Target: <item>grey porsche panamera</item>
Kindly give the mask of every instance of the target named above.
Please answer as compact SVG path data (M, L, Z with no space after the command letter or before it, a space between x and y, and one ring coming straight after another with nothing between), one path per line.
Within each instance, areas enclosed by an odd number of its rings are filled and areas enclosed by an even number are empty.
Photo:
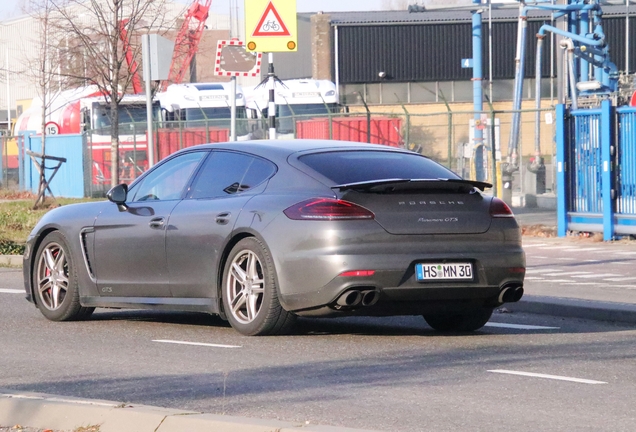
M87 319L96 307L196 311L218 314L245 336L288 333L297 317L420 315L436 331L475 331L487 323L495 307L522 298L525 263L520 230L511 210L504 202L482 192L489 184L463 179L441 165L415 152L376 145L334 141L297 140L227 143L190 147L167 157L128 186L123 184L110 190L105 201L67 205L47 212L29 235L23 263L26 296L46 318L57 321Z

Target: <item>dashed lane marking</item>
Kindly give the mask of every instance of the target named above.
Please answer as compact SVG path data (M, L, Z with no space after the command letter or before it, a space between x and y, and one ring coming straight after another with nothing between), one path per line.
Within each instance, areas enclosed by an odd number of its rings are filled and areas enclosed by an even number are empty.
M165 343L178 344L186 345L201 346L221 348L242 348L242 346L215 344L195 342L182 341L170 340L153 340L153 342Z
M15 294L25 294L25 290L13 289L0 288L0 293Z
M587 275L591 273L589 272L555 272L551 273L544 273L543 276L557 276L576 275Z
M572 377L543 374L527 372L520 371L504 370L488 370L488 372L523 376L539 378L548 379L559 380L579 383L588 384L607 384L607 382L585 379Z
M612 278L606 278L603 280L614 282L620 282L625 281L636 280L636 277L616 277Z
M577 275L573 275L570 277L575 278L586 278L584 279L596 278L615 277L621 275L613 274L581 274Z
M546 326L526 325L515 324L501 323L493 323L489 322L484 325L489 327L506 328L516 329L533 330L547 330L558 329L561 327L550 327Z
M547 244L543 243L539 243L537 244L533 244L523 245L524 248L535 247L544 246Z
M560 269L552 268L547 269L527 268L526 271L528 273L548 273L561 271Z
M541 247L542 250L551 250L568 249L572 249L572 246L544 246L546 247Z

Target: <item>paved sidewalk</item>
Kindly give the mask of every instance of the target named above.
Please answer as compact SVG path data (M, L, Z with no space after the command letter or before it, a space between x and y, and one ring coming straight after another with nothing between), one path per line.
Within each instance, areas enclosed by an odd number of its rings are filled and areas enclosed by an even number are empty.
M98 432L278 432L292 432L301 430L305 432L364 432L360 429L287 422L275 420L217 415L140 405L124 404L117 402L98 400L92 400L0 389L0 427L11 427L17 424L34 428L64 432L75 431L79 428L83 430L90 426L99 426Z

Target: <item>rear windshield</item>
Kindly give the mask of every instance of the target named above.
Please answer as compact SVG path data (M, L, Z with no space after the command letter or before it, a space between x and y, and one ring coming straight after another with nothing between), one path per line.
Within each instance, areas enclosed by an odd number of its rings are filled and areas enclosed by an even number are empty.
M405 179L461 179L455 173L435 162L416 153L403 153L384 151L336 151L332 152L317 153L301 156L299 160L314 170L331 180L336 184L344 184L396 178Z

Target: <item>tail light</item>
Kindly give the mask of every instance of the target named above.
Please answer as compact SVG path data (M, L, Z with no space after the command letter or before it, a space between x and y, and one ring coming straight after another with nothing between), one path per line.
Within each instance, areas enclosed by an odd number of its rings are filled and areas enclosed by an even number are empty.
M490 213L491 217L498 218L511 218L515 216L509 206L502 200L496 197L493 197L490 206Z
M367 219L374 219L375 215L370 211L363 207L347 201L325 198L315 198L295 204L284 210L284 214L289 218L293 220L344 220Z

